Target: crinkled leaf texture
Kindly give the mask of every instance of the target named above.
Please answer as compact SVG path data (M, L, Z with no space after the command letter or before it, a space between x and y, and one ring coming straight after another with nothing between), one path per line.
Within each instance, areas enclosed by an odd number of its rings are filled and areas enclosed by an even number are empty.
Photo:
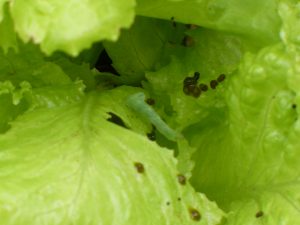
M192 178L192 182L196 187L218 202L222 208L229 212L228 224L232 225L247 224L265 224L269 225L276 224L288 225L293 224L300 224L300 181L299 172L300 168L299 153L300 146L299 138L300 134L299 111L298 107L300 103L299 93L300 61L299 52L293 48L286 48L282 43L274 46L264 48L257 54L246 54L238 72L233 75L228 82L228 88L224 91L226 106L225 112L216 120L208 126L205 120L192 127L185 134L190 137L191 145L199 147L194 156L196 163Z
M125 1L119 0L99 0L81 1L75 0L61 1L57 0L51 1L27 0L29 1L16 0L9 3L11 13L14 23L14 28L24 42L32 41L35 43L40 43L42 49L45 53L50 54L56 50L61 50L73 55L78 55L82 49L90 47L92 43L103 39L116 40L119 35L121 28L129 27L133 21L134 15L135 0L129 0ZM0 9L0 22L3 17L3 11ZM2 0L0 4L1 9L6 1Z
M76 224L102 225L165 224L175 225L190 224L218 224L222 217L222 213L215 204L208 201L204 195L195 192L187 182L184 186L178 182L178 172L176 168L176 161L171 151L162 148L142 136L107 121L103 117L101 106L103 99L98 97L102 93L91 93L77 103L59 107L37 109L26 113L13 122L12 127L5 135L0 136L0 224L6 225L43 224L55 225ZM194 213L196 209L201 214Z

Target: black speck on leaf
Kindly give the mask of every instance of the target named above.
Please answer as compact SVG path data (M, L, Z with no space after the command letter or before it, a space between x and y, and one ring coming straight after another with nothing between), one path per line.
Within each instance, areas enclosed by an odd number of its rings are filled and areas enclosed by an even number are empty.
M297 105L296 104L292 104L292 108L295 109L297 108Z

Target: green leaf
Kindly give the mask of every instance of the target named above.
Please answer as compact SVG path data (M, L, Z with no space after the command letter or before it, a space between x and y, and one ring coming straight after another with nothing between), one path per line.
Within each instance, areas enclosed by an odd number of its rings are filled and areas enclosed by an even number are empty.
M192 182L198 190L205 193L229 213L228 224L281 224L286 225L300 223L299 216L300 203L299 156L299 138L300 124L298 119L299 115L300 93L300 85L299 78L300 72L299 61L300 52L283 46L283 43L273 46L264 48L257 54L246 54L238 70L228 81L228 85L224 93L226 105L222 116L212 121L202 121L186 130L185 134L193 146L198 148L194 155L195 165L192 178Z
M89 1L79 1L75 0L65 1L47 1L29 0L25 2L18 0L10 3L10 10L15 26L15 30L23 41L27 42L32 41L41 45L41 49L48 55L57 50L61 50L72 55L78 55L80 51L91 46L93 42L106 39L115 41L118 38L121 28L128 28L133 23L135 2L134 0L123 1L119 0L105 1L99 1L95 0ZM5 2L1 1L2 5Z
M149 141L144 137L108 122L102 116L102 100L97 97L101 93L91 93L82 102L64 107L58 107L50 109L41 109L26 113L13 122L12 127L5 135L0 136L0 212L1 222L6 225L41 224L61 225L66 224L105 224L120 225L143 224L171 224L175 225L192 224L219 224L223 214L215 205L207 200L204 195L195 192L188 182L184 185L178 182L178 172L176 168L176 161L171 152Z
M235 71L239 64L241 58L246 51L256 52L257 48L254 43L246 39L237 36L205 29L199 27L197 30L189 31L189 36L193 39L195 44L190 47L176 46L179 50L174 52L175 55L170 64L155 72L148 72L146 76L149 83L145 83L145 87L151 94L157 103L155 106L161 114L168 122L172 126L177 126L180 131L184 128L212 115L216 118L222 114L225 106L224 99L224 91L227 85L226 79L213 91L210 87L207 92L203 92L198 98L188 96L183 92L184 80L188 76L192 77L196 71L201 73L198 83L206 84L209 88L211 79L217 79L220 74L225 74L227 78Z
M14 27L12 19L8 11L8 4L6 4L4 5L3 16L5 18L1 18L1 11L0 14L0 48L1 46L5 53L6 52L11 48L17 50L17 39L16 34L14 30ZM0 8L2 4L0 0Z
M137 0L137 14L156 18L160 18L170 20L173 16L176 22L177 21L188 24L196 24L204 27L226 32L235 33L255 38L257 42L268 44L279 40L280 19L277 13L278 1L268 0L263 1L255 0L184 0Z
M143 17L136 17L135 22L130 29L122 33L118 41L114 43L105 41L104 46L113 63L114 68L116 69L121 76L123 83L130 84L139 84L144 77L146 71L154 71L156 68L167 63L163 56L168 53L170 49L174 48L173 43L180 42L183 36L184 27L181 25L173 26L171 22L167 21Z

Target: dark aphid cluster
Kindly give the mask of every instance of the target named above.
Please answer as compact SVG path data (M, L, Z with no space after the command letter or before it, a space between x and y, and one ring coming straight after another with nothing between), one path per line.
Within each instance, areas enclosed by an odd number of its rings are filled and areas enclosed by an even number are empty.
M177 176L178 181L181 185L185 185L186 183L186 177L184 175L180 174L178 175Z
M201 93L201 91L197 84L198 79L200 78L200 74L199 72L195 72L193 77L186 77L183 82L183 90L186 95L190 95L195 97L199 97Z
M208 91L210 85L211 90L212 89L216 89L219 83L224 81L226 77L225 74L222 74L217 77L219 78L210 81L209 86L207 84L201 83L198 85L197 83L200 77L200 73L199 72L195 72L194 77L188 77L184 79L183 86L183 90L186 95L190 95L197 98L198 97L200 96L202 92L204 92Z
M189 211L191 219L195 221L200 221L201 217L201 215L198 210L191 208L190 207Z
M136 162L135 161L134 166L136 169L138 173L144 173L145 171L144 165L143 164L139 162Z

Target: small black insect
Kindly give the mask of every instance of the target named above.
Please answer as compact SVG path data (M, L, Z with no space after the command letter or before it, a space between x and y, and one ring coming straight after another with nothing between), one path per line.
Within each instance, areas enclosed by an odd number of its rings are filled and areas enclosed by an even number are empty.
M218 82L220 82L224 81L226 77L225 74L220 74L218 78L217 79Z
M193 38L190 36L187 35L185 36L184 37L181 44L186 47L190 47L194 46L195 42Z
M134 165L138 173L144 173L145 171L144 165L143 164L139 162L135 162Z
M202 91L206 92L208 90L208 86L206 84L202 84L202 82L199 86L199 87L201 90Z
M216 80L211 80L210 82L210 86L213 90L214 89L217 87L218 83L218 81Z
M297 108L297 105L296 104L292 104L292 108L295 109Z
M183 185L187 184L186 183L186 177L184 175L180 174L178 175L177 176L178 182Z
M258 211L255 215L256 218L259 218L263 216L265 214L261 211Z
M191 208L189 210L191 218L192 218L192 220L196 221L200 221L201 217L201 215L198 210Z
M155 104L155 100L151 98L147 98L146 101L147 104L150 105L154 105Z

